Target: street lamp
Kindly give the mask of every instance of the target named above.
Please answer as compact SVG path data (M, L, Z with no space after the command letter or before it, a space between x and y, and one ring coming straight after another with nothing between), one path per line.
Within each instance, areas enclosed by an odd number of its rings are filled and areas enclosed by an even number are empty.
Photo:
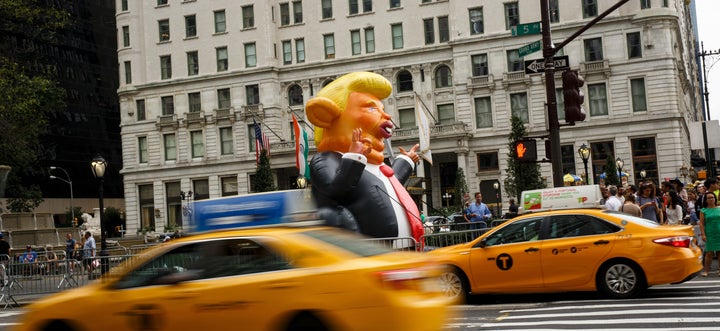
M446 206L449 207L449 201L452 197L452 195L450 193L446 192L442 195L443 200L444 198L446 202Z
M101 238L100 263L101 261L101 275L104 275L109 269L107 257L108 255L107 249L106 232L106 225L104 219L103 192L103 180L107 165L106 160L98 154L92 161L91 164L93 174L98 181L99 203L100 224Z
M688 168L684 163L679 169L681 174L683 178L683 182L686 183L687 183L687 177L689 173L689 169Z
M501 212L501 203L499 189L500 189L500 185L499 181L495 181L493 184L493 187L495 191L496 197L496 201L497 211L496 218L500 218Z
M64 169L60 167L51 166L49 170L60 170L64 173L67 178L68 179L66 179L52 175L49 176L50 179L57 179L69 184L70 188L70 200L71 220L71 224L74 224L75 220L74 207L74 203L73 184L71 179L67 171Z
M578 150L578 153L580 156L584 164L585 174L585 184L588 185L589 183L588 178L589 174L588 169L588 162L590 155L590 149L584 142Z
M616 160L616 164L618 169L619 175L619 179L620 181L619 186L621 186L623 185L622 178L622 173L623 175L622 168L625 162L619 157L617 157Z

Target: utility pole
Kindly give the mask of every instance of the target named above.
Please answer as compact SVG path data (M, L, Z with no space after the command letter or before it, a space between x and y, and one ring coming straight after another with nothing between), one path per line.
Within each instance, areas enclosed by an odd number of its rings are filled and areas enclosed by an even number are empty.
M550 28L549 15L549 0L540 0L541 12L542 39L545 77L548 118L548 126L553 178L553 187L559 187L563 186L563 175L559 129L560 125L558 121L557 108L555 93L554 61L553 57L557 50L562 48L596 23L630 0L622 0L595 18L580 29L557 46L557 48L553 46Z
M703 89L704 103L704 118L702 124L702 130L704 145L704 150L706 162L706 178L715 177L715 173L713 165L713 155L710 154L710 150L708 144L706 123L710 121L709 93L708 90L708 71L706 68L706 64L705 57L707 56L720 55L720 49L716 51L705 51L703 43L701 41L701 52L697 53L702 60L702 67L704 87ZM711 66L717 62L713 62Z

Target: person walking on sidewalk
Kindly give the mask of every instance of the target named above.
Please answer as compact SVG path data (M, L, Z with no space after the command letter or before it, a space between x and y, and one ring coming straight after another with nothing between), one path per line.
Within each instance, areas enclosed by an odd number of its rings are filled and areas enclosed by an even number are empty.
M706 204L706 207L701 209L700 214L700 219L699 223L703 241L705 241L704 271L700 275L706 277L710 271L713 259L714 253L720 251L720 208L717 204L717 196L711 191L707 191L704 196Z
M0 281L3 287L8 283L8 278L6 270L8 266L10 257L10 246L8 242L4 240L4 235L0 232L0 277L2 278Z
M93 272L95 267L94 260L95 260L96 246L95 241L90 231L85 232L85 243L83 247L83 264L88 272L88 279L93 279Z

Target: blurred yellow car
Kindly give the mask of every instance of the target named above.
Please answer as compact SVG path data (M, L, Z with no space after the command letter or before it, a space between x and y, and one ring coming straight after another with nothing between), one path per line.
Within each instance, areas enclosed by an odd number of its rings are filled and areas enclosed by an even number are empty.
M92 330L226 330L230 329L306 331L335 330L440 330L448 317L451 300L441 292L440 279L442 268L423 253L394 251L346 231L334 228L315 227L272 227L215 231L171 241L127 261L109 272L103 279L84 287L58 294L30 305L17 330L49 331Z
M633 298L652 285L681 283L695 277L701 270L701 251L695 244L692 227L687 225L667 226L625 214L597 209L570 209L525 214L504 223L468 243L441 248L427 253L438 258L451 268L443 277L443 289L449 297L463 298L468 294L495 294L585 291L598 291L611 298Z

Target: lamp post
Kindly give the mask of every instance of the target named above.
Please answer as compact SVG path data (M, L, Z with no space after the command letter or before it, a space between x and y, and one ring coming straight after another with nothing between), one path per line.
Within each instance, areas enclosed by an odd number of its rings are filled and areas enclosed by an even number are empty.
M585 174L585 183L586 185L590 184L588 180L589 176L588 167L588 162L590 155L590 149L586 144L582 144L580 148L578 149L578 153L580 156L584 164Z
M444 198L446 202L446 207L449 207L449 201L452 197L452 195L450 193L446 192L442 195L443 200Z
M70 188L70 200L71 220L71 224L74 224L75 221L74 204L73 183L67 171L64 169L60 167L51 166L49 170L61 170L65 175L67 179L66 179L52 175L49 176L50 179L57 179L62 181L68 184Z
M500 189L500 185L499 181L495 181L493 184L493 187L495 191L496 197L496 206L497 211L496 218L500 218L501 212L501 203L499 189Z
M619 179L620 181L619 186L621 186L623 185L622 176L622 168L624 164L624 161L619 157L617 157L616 160L616 164L618 169L619 175Z
M109 270L107 255L108 257L106 235L106 226L104 218L103 193L103 180L107 164L106 160L98 154L92 161L91 165L94 177L98 180L99 204L100 223L101 239L101 249L99 254L101 265L101 275L103 275Z
M683 180L683 184L686 184L687 182L687 177L689 173L689 171L688 167L684 164L679 168L681 176L682 174Z

